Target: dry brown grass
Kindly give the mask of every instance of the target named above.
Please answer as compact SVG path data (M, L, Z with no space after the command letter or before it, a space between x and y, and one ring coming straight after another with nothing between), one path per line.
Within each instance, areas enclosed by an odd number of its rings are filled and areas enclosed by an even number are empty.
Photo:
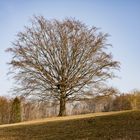
M57 117L49 118L41 120L37 120L15 124L7 125L2 125L0 128L0 140L140 140L140 111L123 111L121 112L97 113L93 114L78 115L74 116L61 117Z
M61 121L72 120L76 119L89 118L93 117L102 116L116 114L125 112L129 112L131 110L126 110L128 111L119 111L105 112L91 113L87 114L75 115L70 116L56 117L51 117L43 119L39 119L30 121L19 122L21 123L6 124L0 125L0 128L5 127L15 126L22 125L27 125L36 124L48 122Z

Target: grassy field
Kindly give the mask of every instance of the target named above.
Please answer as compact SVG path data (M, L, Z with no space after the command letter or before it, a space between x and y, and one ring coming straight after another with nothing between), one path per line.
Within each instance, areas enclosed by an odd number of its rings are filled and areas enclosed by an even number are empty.
M40 120L33 121L20 123L19 124L5 125L1 125L0 128L0 140L140 140L140 111L127 111L125 112L119 112L101 113L91 114L72 116L58 118L51 118Z

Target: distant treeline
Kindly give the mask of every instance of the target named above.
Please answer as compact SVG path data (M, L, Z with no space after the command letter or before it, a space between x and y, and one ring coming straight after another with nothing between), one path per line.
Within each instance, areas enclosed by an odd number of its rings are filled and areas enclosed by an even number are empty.
M0 99L0 124L13 123L17 122L30 120L43 118L53 116L57 116L59 112L59 104L60 103L56 102L55 103L42 101L42 102L30 100L26 100L25 98L19 98L17 97L13 99L6 98L1 96ZM98 96L94 97L95 98L81 100L67 103L67 115L72 115L90 113L97 112L114 111L127 110L136 109L140 109L140 91L134 91L134 92L123 94L102 97Z
M0 97L0 124L13 123L22 121L21 120L21 116L22 118L21 113L22 115L21 111L22 107L21 109L21 102L19 98L17 97L13 99L9 99L5 97Z

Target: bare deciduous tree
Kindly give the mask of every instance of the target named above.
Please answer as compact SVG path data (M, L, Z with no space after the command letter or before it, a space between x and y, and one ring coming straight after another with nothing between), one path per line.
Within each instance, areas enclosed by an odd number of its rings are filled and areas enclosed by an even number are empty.
M0 96L0 124L2 124L9 123L10 117L11 102L12 101L8 99L8 98Z
M56 20L51 21L47 20L43 17L34 17L29 27L25 27L25 31L18 33L17 40L13 43L13 47L8 49L7 51L11 52L13 56L11 62L9 63L12 67L14 71L14 77L16 80L18 85L15 90L25 96L36 95L41 98L45 100L50 100L59 101L60 107L59 116L65 115L65 105L68 100L75 100L79 98L84 96L82 90L98 84L105 81L109 78L112 78L114 75L112 70L119 68L119 63L113 60L111 54L107 52L107 47L110 45L106 43L108 35L98 31L96 27L88 27L84 24L77 20L73 19L66 19L62 21Z

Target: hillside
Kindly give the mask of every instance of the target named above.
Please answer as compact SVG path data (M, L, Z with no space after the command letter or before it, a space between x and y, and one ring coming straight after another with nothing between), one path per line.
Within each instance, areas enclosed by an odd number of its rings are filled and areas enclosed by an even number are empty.
M37 120L28 122L24 122L16 124L6 125L1 125L0 128L0 140L140 140L140 111L125 111L123 112L117 112L101 113L97 113L82 115L72 116L62 117L46 118L48 119Z

